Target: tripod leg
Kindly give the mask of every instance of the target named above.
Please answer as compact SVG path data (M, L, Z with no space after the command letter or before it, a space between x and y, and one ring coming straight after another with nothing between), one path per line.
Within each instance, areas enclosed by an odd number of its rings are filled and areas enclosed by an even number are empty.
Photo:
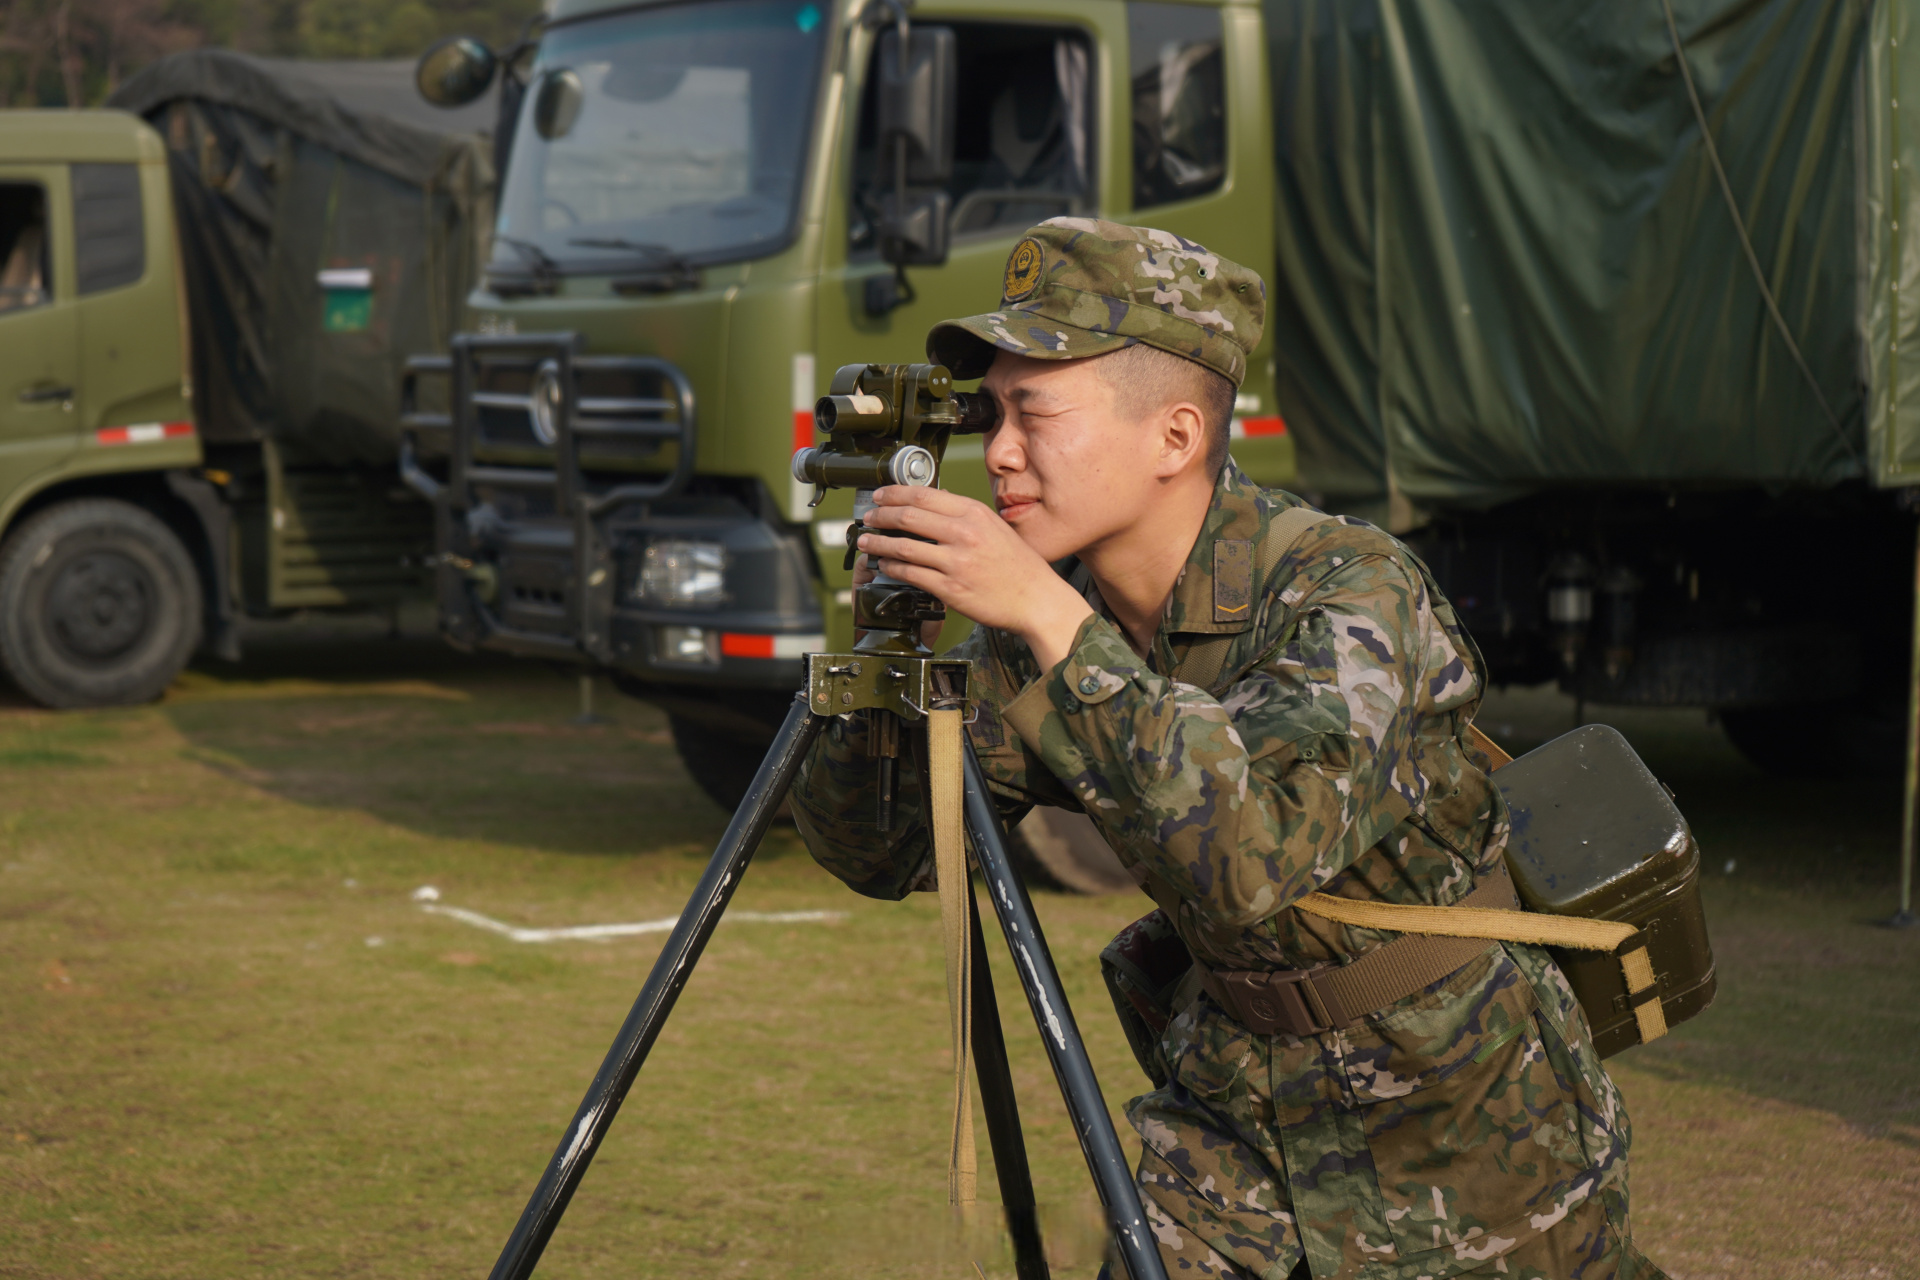
M1050 954L1023 886L1012 871L1005 847L1005 832L970 742L964 747L966 820L984 878L1081 1145L1120 1254L1132 1280L1166 1280L1166 1273L1149 1230L1139 1196Z
M1017 1280L1051 1280L1038 1222L1034 1191L986 952L978 907L969 884L968 901L973 954L972 981L973 1044L976 1073L1009 1232L1013 1244Z
M675 1003L825 719L811 716L804 702L797 698L635 1002L491 1273L490 1280L525 1280L532 1272Z

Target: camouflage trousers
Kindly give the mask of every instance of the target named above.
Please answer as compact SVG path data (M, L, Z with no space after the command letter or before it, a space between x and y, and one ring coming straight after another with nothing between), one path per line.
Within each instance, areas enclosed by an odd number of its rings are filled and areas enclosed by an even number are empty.
M1631 1244L1626 1175L1629 1122L1617 1092L1593 1053L1585 1019L1558 969L1539 948L1493 944L1481 958L1376 1020L1315 1037L1255 1036L1204 997L1172 1022L1161 1046L1173 1073L1166 1087L1134 1100L1128 1115L1144 1141L1138 1183L1170 1280L1201 1276L1278 1280L1419 1280L1496 1275L1518 1280L1664 1280Z

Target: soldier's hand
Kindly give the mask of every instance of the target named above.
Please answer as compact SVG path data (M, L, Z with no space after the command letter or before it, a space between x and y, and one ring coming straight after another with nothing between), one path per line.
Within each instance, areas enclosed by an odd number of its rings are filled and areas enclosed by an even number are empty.
M1091 608L997 513L981 502L937 489L895 485L876 490L875 507L863 521L872 530L897 530L929 541L870 532L861 536L858 546L890 576L928 591L978 624L1020 634L1043 666L1050 669L1065 657Z
M856 557L851 586L856 589L872 581L877 575L878 571L875 566L875 557L864 554ZM934 648L943 624L939 622L922 622L920 629L920 640L929 649ZM856 638L865 634L864 630L856 631Z

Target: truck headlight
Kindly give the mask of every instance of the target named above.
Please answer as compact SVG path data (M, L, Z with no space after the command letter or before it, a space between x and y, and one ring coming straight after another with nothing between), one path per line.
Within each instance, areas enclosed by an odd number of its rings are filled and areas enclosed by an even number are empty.
M718 605L726 600L725 582L726 550L721 543L676 539L650 541L645 549L636 593L647 601L670 607L689 607Z

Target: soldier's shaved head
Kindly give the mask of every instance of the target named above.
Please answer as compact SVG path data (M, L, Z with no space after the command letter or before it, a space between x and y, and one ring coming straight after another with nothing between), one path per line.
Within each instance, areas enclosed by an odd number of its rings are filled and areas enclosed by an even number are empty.
M1208 434L1204 468L1208 477L1217 477L1229 453L1231 419L1236 393L1234 385L1221 375L1193 361L1142 343L1092 358L1092 362L1114 392L1116 410L1133 422L1183 401L1195 405L1203 414Z

